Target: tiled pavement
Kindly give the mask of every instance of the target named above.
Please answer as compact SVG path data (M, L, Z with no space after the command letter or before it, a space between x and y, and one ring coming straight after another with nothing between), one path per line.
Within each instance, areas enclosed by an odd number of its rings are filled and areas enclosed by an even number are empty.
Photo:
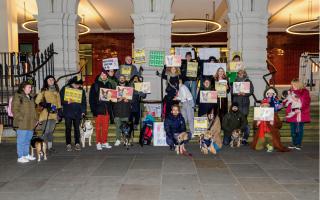
M101 199L106 200L119 199L123 200L136 199L142 200L147 199L158 199L169 200L180 199L187 200L191 199L204 200L227 200L231 199L238 200L310 200L319 199L319 145L309 143L304 145L303 150L284 153L270 153L254 151L245 146L238 149L224 148L217 156L209 155L201 155L197 145L189 145L188 149L193 155L192 157L178 156L164 147L141 147L136 145L128 151L122 147L118 147L98 152L92 147L84 149L80 152L64 152L64 145L57 146L58 153L50 156L48 161L41 161L38 165L36 161L25 164L16 164L15 144L0 144L0 200L18 200L22 199L35 200L92 200Z

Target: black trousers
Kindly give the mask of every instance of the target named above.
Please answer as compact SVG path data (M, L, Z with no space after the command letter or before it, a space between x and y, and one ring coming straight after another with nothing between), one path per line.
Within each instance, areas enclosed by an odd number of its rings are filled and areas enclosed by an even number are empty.
M66 136L66 145L71 144L71 135L72 125L73 123L74 131L74 136L75 144L80 144L80 127L79 129L81 119L79 119L65 118L65 124L66 130L65 134Z
M138 125L140 120L140 113L138 112L131 112L129 119L129 121L135 122L134 123L134 125Z

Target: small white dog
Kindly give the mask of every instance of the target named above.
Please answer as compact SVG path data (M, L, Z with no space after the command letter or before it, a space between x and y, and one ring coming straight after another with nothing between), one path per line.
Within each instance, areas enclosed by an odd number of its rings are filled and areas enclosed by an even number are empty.
M80 131L82 147L84 148L85 146L85 139L88 138L88 143L89 141L88 145L91 146L91 138L93 137L91 137L93 133L93 126L91 121L89 120L83 120L83 121L80 126Z

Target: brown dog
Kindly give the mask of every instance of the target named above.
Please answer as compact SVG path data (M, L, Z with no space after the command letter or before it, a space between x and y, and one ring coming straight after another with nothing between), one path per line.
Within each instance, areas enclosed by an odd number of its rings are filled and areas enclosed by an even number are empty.
M240 147L243 135L240 129L235 129L232 133L230 145L232 148L235 147Z
M177 140L178 138L178 145L176 147L176 152L178 155L181 154L186 154L187 152L187 150L185 148L184 142L189 140L189 136L188 133L184 132L183 131L180 135L179 133Z
M37 161L40 162L41 158L42 155L45 161L46 160L47 160L46 150L47 146L43 139L42 138L37 136L33 136L31 140L30 151L31 151L31 155L33 158L34 154L34 150L36 150L37 157Z

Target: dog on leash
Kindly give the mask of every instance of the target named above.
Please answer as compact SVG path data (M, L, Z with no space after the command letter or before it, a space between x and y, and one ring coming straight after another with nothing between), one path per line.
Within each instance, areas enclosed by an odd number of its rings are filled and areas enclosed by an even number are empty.
M36 151L37 159L38 163L39 162L41 161L41 157L43 157L44 160L47 160L47 157L46 152L47 146L43 139L41 137L34 135L31 140L30 145L31 156L34 157L34 150Z
M217 152L213 145L213 137L208 130L206 133L200 135L200 149L203 154L207 155L209 152L213 154L216 154Z
M176 149L175 150L178 156L180 153L180 155L184 155L188 154L186 149L185 146L185 141L186 143L189 139L189 134L186 132L182 132L184 133L180 133L177 137L177 139L178 145L176 145Z
M123 122L120 126L121 133L122 137L122 141L124 145L124 147L125 145L128 151L130 144L131 146L130 140L132 140L133 124L130 122Z
M83 120L83 121L80 126L80 132L82 147L83 149L85 146L85 141L87 137L88 139L88 145L91 146L91 140L93 132L93 126L91 120Z
M232 148L236 147L240 147L243 135L240 129L237 129L233 130L231 137L231 140L230 145Z

